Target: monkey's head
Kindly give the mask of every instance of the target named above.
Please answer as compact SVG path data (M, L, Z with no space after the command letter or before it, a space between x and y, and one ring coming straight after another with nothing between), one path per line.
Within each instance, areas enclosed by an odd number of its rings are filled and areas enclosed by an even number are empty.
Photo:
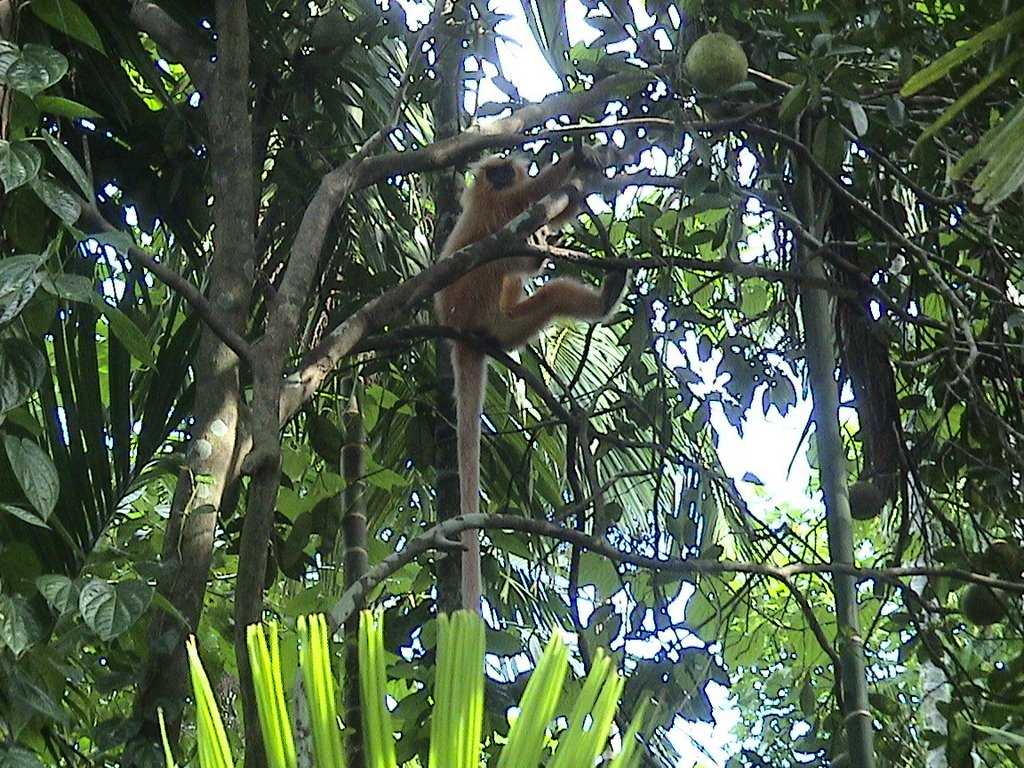
M481 160L472 167L476 175L476 184L485 184L495 192L502 192L515 189L519 189L526 178L528 166L525 160L513 157L491 156Z

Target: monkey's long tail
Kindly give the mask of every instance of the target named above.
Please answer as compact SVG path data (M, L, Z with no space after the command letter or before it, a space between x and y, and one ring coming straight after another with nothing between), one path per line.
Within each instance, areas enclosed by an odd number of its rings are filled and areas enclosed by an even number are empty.
M486 383L487 363L485 356L477 350L460 343L454 343L452 353L457 411L458 456L461 508L462 516L479 513L479 492L481 421ZM479 531L472 529L462 532L462 543L465 548L462 557L462 599L464 609L480 612L482 585Z

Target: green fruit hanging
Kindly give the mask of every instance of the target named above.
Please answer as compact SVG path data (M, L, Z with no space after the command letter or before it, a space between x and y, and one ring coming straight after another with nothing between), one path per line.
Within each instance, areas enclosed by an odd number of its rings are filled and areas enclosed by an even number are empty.
M698 39L690 48L685 58L685 73L694 86L701 92L714 95L719 94L747 79L748 62L745 52L738 42L728 34L716 32L707 34Z
M987 626L999 622L1006 616L1007 610L1005 600L1007 596L981 584L970 584L960 598L960 609L965 619L976 626Z
M869 520L879 516L885 504L885 498L881 491L872 483L868 481L859 481L850 485L848 493L850 508L852 517L857 520Z

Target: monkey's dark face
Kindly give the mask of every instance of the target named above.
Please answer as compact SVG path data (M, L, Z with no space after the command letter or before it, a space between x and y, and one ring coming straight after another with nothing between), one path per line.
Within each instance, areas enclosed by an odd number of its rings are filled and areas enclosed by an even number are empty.
M484 174L488 182L495 190L499 191L504 190L512 186L517 180L518 175L516 166L510 161L507 160L487 165L484 169Z

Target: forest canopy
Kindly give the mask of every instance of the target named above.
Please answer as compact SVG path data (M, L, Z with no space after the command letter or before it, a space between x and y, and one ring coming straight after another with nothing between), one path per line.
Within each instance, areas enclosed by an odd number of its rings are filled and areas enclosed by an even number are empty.
M279 628L283 695L294 708L304 684L295 643L327 621L320 682L335 673L343 729L321 717L351 766L368 765L360 706L396 731L394 765L435 765L444 675L457 668L448 649L485 655L479 742L465 764L498 764L527 681L569 666L539 724L540 764L562 765L554 741L574 739L570 713L599 685L618 701L601 765L770 767L1024 765L1024 490L1024 259L1024 12L1007 2L625 0L410 2L363 0L0 0L0 766L165 765L160 726L178 764L199 765L211 706L223 720L225 745L249 767L268 765L257 709L268 668L249 660L257 623ZM592 285L628 273L622 300L603 322L558 321L521 350L439 324L432 307L437 292L510 256L546 262L530 291L568 276ZM589 158L574 187L558 187L488 236L440 260L476 160L510 152L536 172ZM461 517L450 344L468 344L490 358L480 443L481 515ZM481 530L484 635L459 607L461 533ZM538 232L566 200L582 209L564 232ZM192 637L213 696L196 696Z

